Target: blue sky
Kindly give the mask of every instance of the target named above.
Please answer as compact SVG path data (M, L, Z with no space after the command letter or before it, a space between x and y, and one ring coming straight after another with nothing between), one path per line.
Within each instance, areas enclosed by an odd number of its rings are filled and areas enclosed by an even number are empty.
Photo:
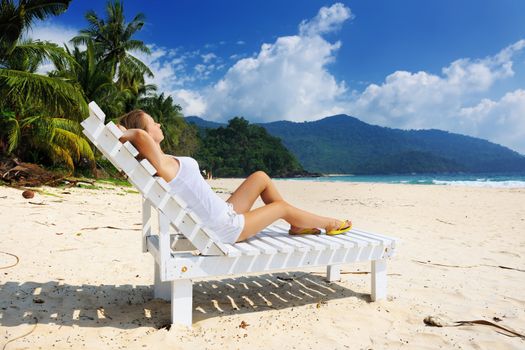
M299 1L232 1L128 1L124 3L128 19L140 11L146 15L146 25L137 36L152 48L151 57L140 56L157 74L151 81L181 104L186 115L198 115L211 120L225 121L237 114L253 121L293 120L297 121L314 120L337 113L353 115L368 123L404 129L436 128L488 139L525 153L525 2L512 0L487 1L483 0L419 0ZM86 26L84 13L91 8L103 16L106 1L74 1L64 15L34 26L31 36L61 43Z

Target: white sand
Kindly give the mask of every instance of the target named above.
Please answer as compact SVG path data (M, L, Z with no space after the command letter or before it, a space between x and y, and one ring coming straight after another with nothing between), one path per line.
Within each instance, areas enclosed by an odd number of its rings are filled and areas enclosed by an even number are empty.
M496 328L483 325L439 328L426 326L422 320L430 314L451 321L500 318L499 324L525 334L525 272L499 268L500 265L525 270L525 189L502 189L431 186L277 181L278 187L291 203L320 214L353 219L354 226L399 237L402 241L397 256L389 262L388 299L374 303L369 301L370 275L344 273L342 282L326 283L323 269L247 277L243 276L194 283L194 324L191 330L180 327L157 329L169 322L170 307L167 302L152 299L153 262L151 255L141 253L139 195L118 187L109 187L100 190L43 188L48 194L38 194L31 200L23 199L20 190L0 186L0 347L7 349L119 348L230 349L398 349L525 349L525 340L498 333ZM213 180L212 184L225 198L242 180ZM343 272L369 272L369 263L344 266ZM5 253L15 254L21 260L15 267L1 268L15 263L15 258ZM248 326L239 327L243 320Z

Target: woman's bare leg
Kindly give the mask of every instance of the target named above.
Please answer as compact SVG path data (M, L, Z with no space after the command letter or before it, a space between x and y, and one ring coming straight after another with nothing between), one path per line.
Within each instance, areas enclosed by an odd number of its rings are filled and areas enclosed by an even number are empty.
M283 219L292 225L292 227L321 227L330 230L340 225L341 221L336 219L317 215L294 207L286 202L281 200L266 205L248 212L244 213L245 223L243 230L237 240L241 241L253 236L269 225L279 219Z
M257 198L260 196L264 203L268 205L277 201L283 201L283 199L269 176L264 171L257 171L249 176L234 192L227 201L232 204L237 213L242 214L249 212ZM298 226L294 224L291 224L291 230L295 232L305 227L322 227L320 226Z
M257 171L249 176L234 192L226 201L232 204L236 212L240 214L244 214L250 210L257 199L260 195L265 204L269 204L274 202L283 200L275 185L267 174L262 171Z

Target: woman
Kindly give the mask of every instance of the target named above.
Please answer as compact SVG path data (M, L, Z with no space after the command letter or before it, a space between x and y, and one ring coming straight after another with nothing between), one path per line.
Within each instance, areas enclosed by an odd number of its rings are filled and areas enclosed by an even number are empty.
M172 193L176 194L185 201L189 208L196 213L206 226L216 233L220 240L225 243L233 243L241 241L253 236L278 219L283 219L291 225L289 235L317 234L321 232L317 227L324 228L327 235L334 235L350 231L352 223L348 220L342 221L328 217L319 216L297 208L284 201L270 178L262 171L255 172L247 178L226 201L217 196L203 178L199 170L197 162L189 157L177 157L164 154L160 146L164 136L160 126L151 116L141 110L134 110L121 117L118 126L123 132L120 142L130 141L139 151L139 156L147 159L157 169L157 174L169 183ZM265 204L264 206L251 210L254 203L259 196Z

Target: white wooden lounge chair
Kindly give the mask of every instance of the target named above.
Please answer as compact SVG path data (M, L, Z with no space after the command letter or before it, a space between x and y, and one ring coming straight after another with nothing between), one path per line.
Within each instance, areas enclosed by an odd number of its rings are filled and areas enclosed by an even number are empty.
M135 158L139 152L128 142L122 144L119 140L122 133L112 121L104 125L105 115L94 101L89 106L90 116L82 122L85 134L114 165L126 173L131 183L139 190L143 197L143 252L150 252L155 259L154 276L155 274L154 296L171 301L171 311L172 323L192 326L192 281L203 278L323 266L327 266L327 277L329 281L340 280L340 264L367 261L371 261L371 297L373 301L386 297L387 278L386 273L386 259L392 256L395 251L397 239L374 233L353 229L348 233L335 236L289 236L286 229L278 226L270 226L257 235L243 242L230 245L222 243L206 228L195 214L187 210L184 201L169 193L169 186L162 178L155 176L155 168L145 159L139 161ZM159 227L158 232L153 232L151 224L152 216L152 208L158 212ZM170 238L170 225L178 232Z

